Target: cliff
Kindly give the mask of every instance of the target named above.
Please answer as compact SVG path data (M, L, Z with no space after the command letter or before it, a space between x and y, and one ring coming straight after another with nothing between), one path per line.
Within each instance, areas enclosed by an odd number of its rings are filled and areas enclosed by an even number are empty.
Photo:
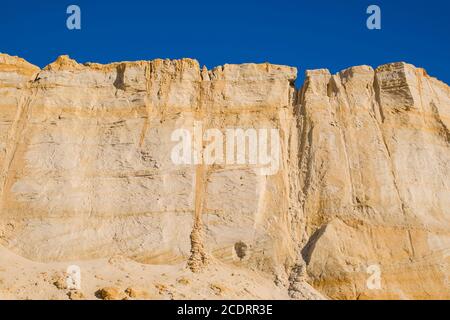
M192 59L125 62L102 65L94 63L80 64L64 55L42 70L19 58L1 54L0 59L0 243L8 252L39 263L63 263L69 261L88 261L120 256L143 265L162 266L184 265L199 275L217 266L257 272L293 298L310 298L316 295L308 283L327 297L343 299L384 298L449 298L450 202L450 90L447 85L427 75L425 71L405 63L386 64L374 70L367 66L352 67L333 75L327 70L308 70L301 90L295 90L296 68L267 64L226 65L208 70ZM269 172L266 163L246 161L251 158L251 140L267 130L276 129L279 151L273 141L266 151L279 157ZM191 162L174 162L174 133L181 129L192 130L198 153ZM245 132L248 149L242 154L244 161L229 161L228 156L237 146L227 149L230 129L254 130ZM219 142L226 151L226 158L210 163L204 153L223 132L224 141ZM380 270L381 286L374 289L367 285L370 265Z

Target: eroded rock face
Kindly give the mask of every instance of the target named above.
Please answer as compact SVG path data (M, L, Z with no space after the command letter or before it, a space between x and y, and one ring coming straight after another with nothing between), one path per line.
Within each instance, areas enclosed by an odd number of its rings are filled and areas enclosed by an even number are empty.
M295 94L291 82L297 76L294 68L269 65L228 65L209 71L200 68L196 61L187 59L173 61L163 60L118 63L108 65L80 64L64 56L29 78L19 77L14 84L17 88L4 88L1 101L5 119L2 203L3 243L29 259L44 261L102 257L117 254L125 254L147 263L173 263L185 260L190 254L191 244L200 241L199 246L214 256L229 261L261 260L262 267L270 269L284 260L287 253L278 254L277 246L283 246L286 230L288 181L284 169L269 177L256 174L257 168L246 165L179 165L172 162L171 154L176 142L172 141L172 133L178 128L192 128L197 122L205 129L247 128L260 127L289 129L290 109ZM235 244L241 241L257 251L241 260L235 253ZM197 239L196 215L203 216L203 239ZM279 237L276 242L269 234L270 229ZM277 201L267 201L271 196Z
M299 93L294 88L295 68L266 64L225 65L208 71L192 59L125 62L103 65L91 63L82 65L64 55L42 70L16 57L0 54L0 108L1 182L0 240L2 245L29 259L46 262L107 257L119 254L150 264L172 264L187 261L193 270L201 271L203 264L216 261L259 269L273 275L277 282L300 297L304 278L321 292L333 298L449 298L450 192L450 88L428 75L423 70L404 63L389 64L375 69L366 66L354 67L332 76L327 70L308 71L306 81ZM200 136L210 128L223 133L232 128L277 129L280 137L279 168L270 175L261 174L262 163L194 163L181 165L173 161L174 131L181 128L196 130L201 124ZM374 264L381 272L381 288L369 289L367 268ZM206 149L206 142L201 140L199 149Z
M308 265L308 271L316 287L336 298L439 298L449 297L450 203L449 183L450 179L450 91L448 86L426 75L425 71L403 63L380 66L375 71L368 67L354 67L331 76L326 70L308 72L306 82L299 96L300 105L299 124L301 134L298 151L300 168L299 197L309 240L302 252ZM368 277L367 268L373 264L381 273L381 289L370 290L366 284Z

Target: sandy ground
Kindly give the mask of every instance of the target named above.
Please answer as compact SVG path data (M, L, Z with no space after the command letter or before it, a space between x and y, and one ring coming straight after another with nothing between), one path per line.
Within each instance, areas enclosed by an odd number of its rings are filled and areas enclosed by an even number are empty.
M265 274L216 262L200 273L193 273L187 268L185 263L176 265L150 265L142 264L126 258L118 256L106 259L60 263L39 263L28 260L0 247L0 299L99 299L103 298L118 299L289 299L286 288L277 287ZM80 290L67 288L67 268L72 265L78 266L81 271Z

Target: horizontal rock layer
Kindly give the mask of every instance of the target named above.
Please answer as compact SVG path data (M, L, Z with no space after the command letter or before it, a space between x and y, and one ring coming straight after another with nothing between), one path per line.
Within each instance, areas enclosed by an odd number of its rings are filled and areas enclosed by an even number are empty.
M107 257L120 254L148 264L173 264L185 261L198 250L209 260L260 270L269 274L295 298L304 279L330 298L450 298L449 268L450 234L450 90L447 85L427 75L424 70L405 63L386 64L374 70L367 66L353 67L333 75L327 70L307 70L305 83L299 92L294 87L296 68L266 64L225 65L208 71L192 59L125 62L103 65L92 63L80 64L64 55L42 70L17 57L0 54L0 207L0 243L16 253L36 261L64 261ZM174 147L173 132L181 128L194 128L199 122L204 130L237 128L278 129L280 140L279 170L271 175L260 175L261 165L243 164L175 164L171 156ZM373 265L380 272L381 286L374 289L369 284Z

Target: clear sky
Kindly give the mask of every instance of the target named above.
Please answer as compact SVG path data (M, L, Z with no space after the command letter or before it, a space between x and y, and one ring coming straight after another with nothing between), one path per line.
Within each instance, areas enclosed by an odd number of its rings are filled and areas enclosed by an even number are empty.
M90 61L103 63L126 60L148 60L156 58L173 58L192 57L209 68L226 63L265 62L295 66L299 71L299 84L306 69L327 68L334 72L353 65L366 64L374 66L389 62L404 61L423 67L432 75L450 84L450 0L407 1L403 0L317 0L230 0L186 1L170 0L148 1L60 0L22 1L3 0L0 9L0 52L21 56L30 62L42 67L51 62L59 55L68 54L80 62ZM81 30L68 30L66 26L67 6L76 3L81 9ZM366 10L371 3L381 7L381 30L369 30L366 26L367 17Z

